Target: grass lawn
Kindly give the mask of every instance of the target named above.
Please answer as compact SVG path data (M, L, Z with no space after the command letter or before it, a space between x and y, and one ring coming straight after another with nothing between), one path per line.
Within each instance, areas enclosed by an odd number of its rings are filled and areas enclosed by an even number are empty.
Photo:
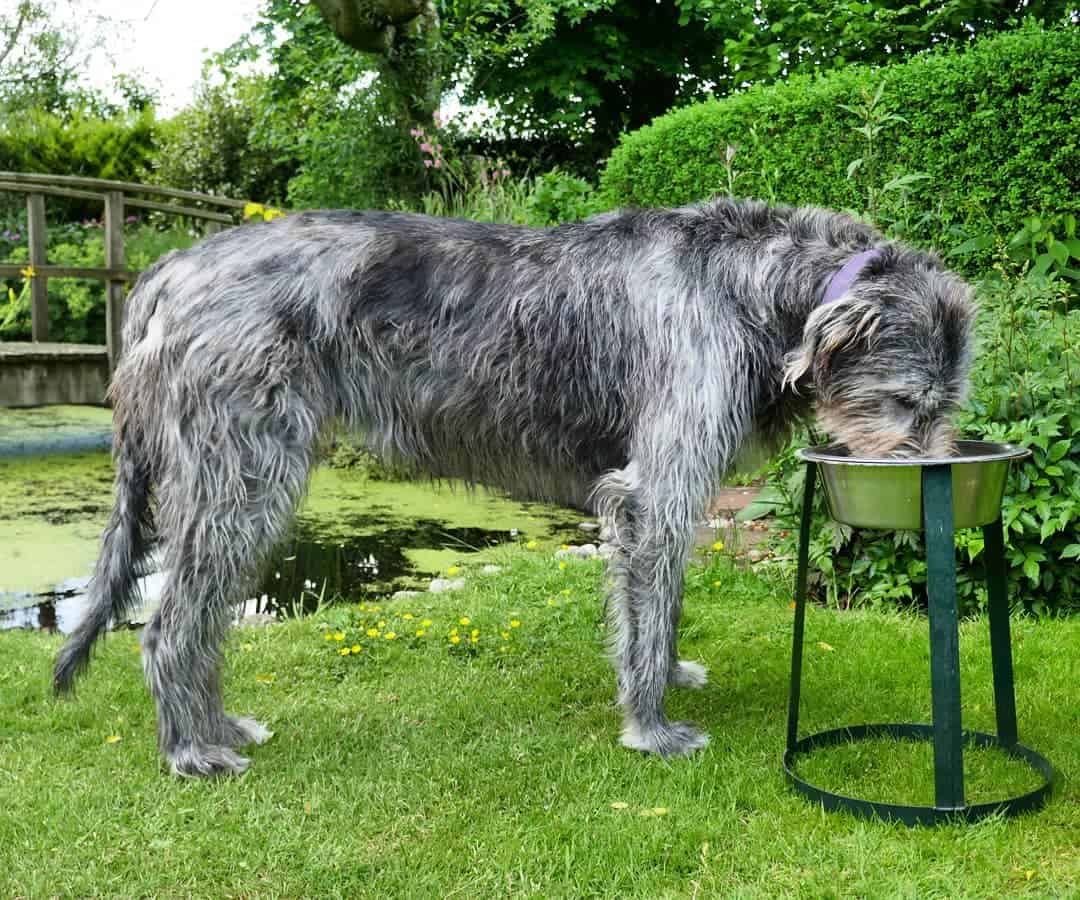
M599 563L571 562L561 569L549 550L516 547L493 555L504 571L488 577L467 569L467 589L360 609L355 603L268 628L234 630L228 647L226 697L230 711L254 715L277 732L267 745L250 749L254 767L241 779L191 783L164 774L155 751L153 709L142 685L135 632L110 635L74 703L50 698L48 669L61 639L40 634L0 632L0 896L277 897L983 897L1080 897L1080 791L1067 779L1046 810L1019 819L915 830L820 812L791 791L781 775L791 618L789 584L733 569L722 559L693 566L688 583L681 653L710 667L710 684L702 691L672 690L669 712L707 728L713 743L691 759L666 762L620 748L612 674L604 657ZM914 615L811 609L808 616L803 732L846 723L929 718L927 623ZM1021 738L1070 775L1080 773L1080 621L1038 622L1013 622ZM821 784L885 800L925 802L932 797L932 765L928 746L879 744L827 751L803 767ZM985 621L962 626L965 725L994 730ZM1026 770L987 751L968 755L969 799L986 799L1033 784Z

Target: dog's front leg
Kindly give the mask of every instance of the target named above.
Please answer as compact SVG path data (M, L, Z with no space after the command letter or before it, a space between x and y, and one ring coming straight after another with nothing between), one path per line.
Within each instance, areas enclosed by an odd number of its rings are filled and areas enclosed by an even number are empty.
M667 685L700 686L704 683L704 668L677 660L677 631L681 614L684 571L692 547L695 521L705 501L706 479L691 477L685 472L668 472L664 478L638 476L638 467L630 466L624 475L622 500L613 516L613 542L616 548L610 576L614 605L615 645L620 701L626 713L622 744L635 749L667 755L685 754L706 745L709 739L688 722L669 722L664 711L664 696Z

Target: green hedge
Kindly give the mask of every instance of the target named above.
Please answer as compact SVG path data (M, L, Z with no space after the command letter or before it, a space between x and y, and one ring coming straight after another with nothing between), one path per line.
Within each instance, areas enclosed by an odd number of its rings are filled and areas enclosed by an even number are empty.
M1030 27L975 43L967 52L936 53L879 70L854 67L816 78L805 77L672 112L622 139L602 174L601 189L608 204L676 205L704 198L729 186L724 157L727 145L736 145L734 193L794 204L811 204L866 211L865 187L847 177L848 164L865 153L863 138L853 130L858 118L840 105L858 105L862 96L884 81L884 105L907 121L891 123L879 142L876 178L882 183L903 173L924 172L932 177L906 187L910 207L931 213L918 237L939 239L943 233L984 233L992 229L1005 236L1017 232L1025 214L1077 211L1080 176L1080 28L1046 30Z

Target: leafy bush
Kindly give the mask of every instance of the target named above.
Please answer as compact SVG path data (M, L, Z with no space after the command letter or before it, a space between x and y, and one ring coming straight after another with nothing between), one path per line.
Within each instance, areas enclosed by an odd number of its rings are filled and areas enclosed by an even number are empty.
M847 171L853 160L865 155L866 145L857 108L884 81L888 114L903 116L875 148L875 178L884 183L917 169L929 177L908 184L891 200L931 214L909 228L909 237L955 245L974 233L1011 237L1033 211L1048 215L1075 211L1076 186L1080 180L1080 118L1072 113L1080 104L1080 29L1072 27L1046 31L1031 27L977 42L965 52L934 53L876 71L854 66L817 78L799 76L781 84L678 110L623 138L604 170L600 185L608 204L668 205L689 202L729 188L734 165L733 191L796 204L816 204L837 208L866 210L865 187ZM972 261L985 265L989 253L983 249ZM725 158L728 147L736 148L733 164Z
M1036 613L1080 608L1080 451L1080 309L1069 309L1066 283L1031 270L1019 277L1001 262L980 285L979 343L969 403L957 423L961 435L1028 446L1033 456L1013 468L1003 505L1009 587L1013 601ZM839 605L925 602L926 572L921 533L862 531L834 522L827 516L822 493L818 491L811 547L811 564L821 594ZM789 449L770 469L771 492L781 522L792 532L781 540L782 553L795 554L804 470ZM981 530L958 531L958 597L968 613L986 604Z
M583 179L555 169L536 178L534 185L526 201L527 217L530 224L541 226L553 225L580 220L600 210L601 205L593 186Z
M178 188L239 198L256 198L279 202L284 198L288 179L295 171L295 164L290 161L280 161L275 153L251 139L264 105L265 82L258 78L235 78L223 84L202 84L198 90L194 103L160 126L159 146L152 162L151 182Z
M104 283L86 279L64 279L50 278L47 283L50 339L55 341L105 344ZM84 223L55 226L49 229L47 245L49 264L99 268L104 265L103 230L98 222L88 221ZM149 225L133 223L126 228L125 247L128 268L141 271L170 249L190 246L199 236L177 227L163 230ZM0 299L0 340L30 340L31 329L29 279L9 279L3 284L3 295ZM26 242L9 242L8 258L20 263L29 260Z
M154 151L156 138L156 124L151 110L104 119L78 114L66 119L32 110L8 117L0 131L0 170L51 173L133 181L140 180ZM101 216L101 202L50 198L47 202L51 220L76 220ZM1 208L8 214L23 208L25 202L22 194L0 193Z

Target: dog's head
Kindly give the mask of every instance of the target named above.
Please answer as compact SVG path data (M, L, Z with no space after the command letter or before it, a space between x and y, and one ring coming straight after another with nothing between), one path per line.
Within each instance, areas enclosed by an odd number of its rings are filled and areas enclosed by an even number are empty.
M951 420L966 395L974 316L970 289L963 281L942 269L933 256L888 246L860 272L853 284L837 299L817 305L805 322L801 345L787 356L784 383L812 385L817 420L828 433L857 456L945 456L955 440Z

